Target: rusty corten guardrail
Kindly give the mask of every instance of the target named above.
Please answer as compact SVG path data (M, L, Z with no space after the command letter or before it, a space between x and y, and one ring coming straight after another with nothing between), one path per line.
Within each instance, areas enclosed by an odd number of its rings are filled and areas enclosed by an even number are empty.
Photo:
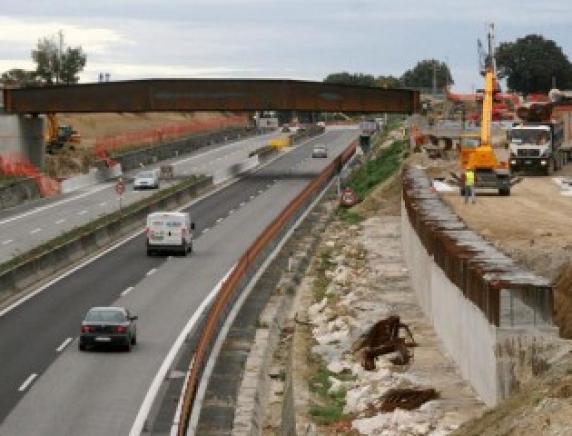
M355 152L358 140L352 142L348 148L322 171L299 195L295 197L264 231L257 238L240 259L232 272L222 286L209 310L195 353L188 380L185 389L177 435L182 436L186 434L197 388L211 349L218 336L220 328L228 313L229 307L234 304L235 292L252 267L257 267L257 258L272 242L279 234L285 225L299 212L302 207L332 176Z
M432 188L431 182L422 170L414 168L406 168L403 172L403 200L411 224L425 248L446 275L483 313L492 325L498 326L531 325L551 325L553 303L552 286L549 281L524 269L474 232L468 229L466 225L439 197Z

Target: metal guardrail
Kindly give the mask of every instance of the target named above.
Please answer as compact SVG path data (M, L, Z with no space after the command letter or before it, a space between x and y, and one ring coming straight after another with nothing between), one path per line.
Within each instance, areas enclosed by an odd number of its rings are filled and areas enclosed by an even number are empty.
M345 151L332 162L297 196L284 209L266 228L246 251L236 265L233 271L222 286L209 310L195 353L188 380L185 387L177 435L182 436L186 435L196 393L205 365L222 326L236 299L236 291L240 289L241 282L248 277L252 269L258 267L259 257L280 233L282 229L300 210L306 203L343 165L354 153L355 153L358 143L355 139Z
M441 200L432 187L431 182L422 170L414 168L406 168L403 173L403 201L411 224L425 248L449 279L453 283L479 308L491 324L498 327L539 326L552 326L553 288L549 281L522 268L473 231Z

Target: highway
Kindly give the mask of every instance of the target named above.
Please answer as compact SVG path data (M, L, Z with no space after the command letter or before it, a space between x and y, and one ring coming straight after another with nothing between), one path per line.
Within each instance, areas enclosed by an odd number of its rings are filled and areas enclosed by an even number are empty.
M66 196L37 202L33 205L25 205L0 213L0 264L20 254L75 227L83 225L101 216L118 210L119 206L118 196L114 189L115 183L106 183L93 186ZM213 175L217 171L242 161L248 157L249 152L266 145L269 139L280 133L273 133L253 137L223 145L218 145L206 148L180 158L162 162L156 165L173 164L175 168L175 173L184 175L199 174ZM135 191L128 185L121 203L125 206L153 194L156 190ZM162 182L161 188L167 188L172 183ZM126 176L133 176L137 171L132 171Z
M194 203L190 209L197 226L194 254L189 257L146 257L144 247L144 235L139 235L54 283L42 292L0 317L0 408L0 436L49 435L127 435L150 384L174 341L196 309L260 232L308 182L357 136L358 130L333 130L297 148L250 175ZM138 344L131 353L111 351L78 352L77 337L81 318L90 306L109 304L125 305L139 316ZM312 145L319 142L329 145L329 159L314 159L310 157Z

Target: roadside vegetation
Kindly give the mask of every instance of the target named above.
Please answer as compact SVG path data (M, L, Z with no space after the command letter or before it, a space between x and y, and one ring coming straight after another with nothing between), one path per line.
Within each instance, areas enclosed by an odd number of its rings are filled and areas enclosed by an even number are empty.
M383 182L393 175L400 168L404 158L404 152L407 148L407 143L403 140L397 140L391 144L388 148L381 150L378 155L369 160L352 175L348 186L354 190L360 200L362 200L379 184Z

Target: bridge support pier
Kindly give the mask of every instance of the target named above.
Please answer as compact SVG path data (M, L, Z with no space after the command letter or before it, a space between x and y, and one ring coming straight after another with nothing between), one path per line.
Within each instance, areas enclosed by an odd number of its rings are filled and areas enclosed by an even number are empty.
M13 154L21 156L37 167L44 168L45 158L44 131L44 118L37 116L30 116L14 114L0 113L0 155L4 156Z

